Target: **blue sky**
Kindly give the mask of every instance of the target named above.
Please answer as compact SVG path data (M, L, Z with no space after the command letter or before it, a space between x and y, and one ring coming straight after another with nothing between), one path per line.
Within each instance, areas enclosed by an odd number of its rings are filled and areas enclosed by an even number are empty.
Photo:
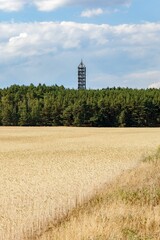
M147 0L42 0L0 0L0 88L16 84L24 85L43 83L47 85L63 85L68 88L77 88L77 67L82 58L87 68L87 88L121 87L144 88L153 87L160 88L160 21L159 17L160 1L158 0L151 1Z

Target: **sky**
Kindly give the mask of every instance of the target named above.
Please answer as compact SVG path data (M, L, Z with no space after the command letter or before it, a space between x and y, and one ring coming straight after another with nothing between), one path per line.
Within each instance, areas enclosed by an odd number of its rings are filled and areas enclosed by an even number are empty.
M151 88L160 88L160 16L159 12L160 6L160 1L156 0L152 1L148 0L0 0L0 89L14 84L23 85L37 84L56 85L62 85L67 88L77 88L77 68L82 58L87 70L87 89L98 89L110 87Z

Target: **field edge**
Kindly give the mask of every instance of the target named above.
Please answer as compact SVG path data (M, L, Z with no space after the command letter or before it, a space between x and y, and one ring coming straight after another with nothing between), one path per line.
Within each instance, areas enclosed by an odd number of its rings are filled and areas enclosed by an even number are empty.
M61 214L61 218L54 219L52 222L46 224L44 232L38 235L37 233L27 239L38 240L60 240L65 239L86 240L93 239L98 240L126 239L146 240L153 239L160 239L160 233L158 230L159 226L158 222L159 218L155 219L155 212L154 207L160 214L160 207L158 206L160 202L160 188L158 184L160 168L160 146L155 154L153 154L142 159L140 163L135 169L127 170L110 183L106 185L103 189L97 191L91 199L84 199L83 203L79 204L77 200L75 207L71 210L66 212L62 210ZM149 214L147 218L147 208L149 208Z

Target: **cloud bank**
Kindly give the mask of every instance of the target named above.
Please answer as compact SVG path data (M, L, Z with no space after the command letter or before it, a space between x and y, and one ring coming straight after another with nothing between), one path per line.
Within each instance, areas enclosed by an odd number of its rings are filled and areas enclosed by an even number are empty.
M51 52L66 51L72 49L79 49L83 48L89 51L92 49L102 55L107 54L112 54L112 58L115 54L123 53L132 57L132 58L139 59L143 58L153 52L157 57L160 50L160 23L153 23L135 24L131 25L127 24L113 26L105 24L100 25L94 24L84 24L72 22L38 22L36 23L0 23L0 47L1 53L0 60L3 56L10 57L19 55L25 56L46 54Z
M43 0L0 0L0 10L7 11L18 11L28 5L33 5L40 11L52 11L58 8L60 8L70 6L77 6L98 7L103 6L105 7L119 5L124 5L128 6L131 2L131 0L87 0Z

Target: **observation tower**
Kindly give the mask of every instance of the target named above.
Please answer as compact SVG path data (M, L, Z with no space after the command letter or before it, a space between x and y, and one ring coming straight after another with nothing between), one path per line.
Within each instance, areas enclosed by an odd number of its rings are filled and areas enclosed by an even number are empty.
M81 61L81 62L78 67L78 89L86 89L86 66L84 64L82 60Z

